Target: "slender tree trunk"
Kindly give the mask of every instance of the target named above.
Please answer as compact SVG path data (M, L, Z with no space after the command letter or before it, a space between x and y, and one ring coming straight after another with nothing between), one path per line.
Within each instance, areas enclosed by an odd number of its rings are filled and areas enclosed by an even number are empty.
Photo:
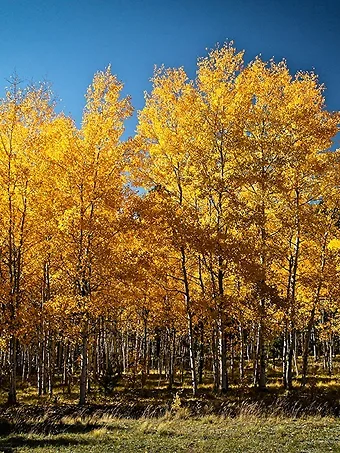
M44 368L44 349L45 351L44 344L44 336L42 332L40 330L40 336L38 344L38 355L37 360L38 364L37 371L37 377L38 397L42 396L43 392L44 384L44 375L45 377Z
M257 332L256 358L255 359L255 369L254 382L256 387L261 391L266 390L266 356L264 340L263 335L263 326L261 320L258 325Z
M147 368L147 345L148 339L147 320L148 312L147 310L143 319L144 328L143 343L143 361L142 376L142 380L141 382L142 388L144 387L146 382Z
M55 344L52 332L49 332L48 349L48 392L50 397L52 397L53 393L54 377L55 355Z
M328 372L331 377L333 370L333 336L331 333L328 343Z
M194 344L194 339L193 324L192 317L193 319L192 311L190 294L189 289L189 282L187 272L186 256L184 247L181 247L181 257L182 271L184 283L185 291L185 303L187 315L188 341L189 339L189 350L190 364L192 385L193 397L197 396L197 383L196 366Z
M168 389L172 389L173 388L174 380L174 367L175 351L176 333L174 328L172 328L171 331L169 329L169 360L168 381Z
M284 335L285 350L283 356L284 363L283 372L283 377L284 387L288 390L292 390L293 362L295 333L295 299L297 275L299 261L301 236L300 215L300 191L297 186L295 189L295 213L294 215L295 229L290 241L290 247L292 250L289 261L289 271L286 301L287 299L287 309L288 317L286 323L286 327Z
M192 316L190 312L188 312L187 315L188 334L189 344L189 355L190 361L191 377L192 385L193 397L197 396L197 386L196 365L195 361L194 342L193 327L192 320Z
M311 335L314 323L315 311L316 307L314 306L311 312L311 313L307 327L307 330L305 334L305 335L302 360L302 379L301 384L303 388L306 385L307 381L308 359L309 351L309 347Z
M305 339L303 351L302 377L301 385L304 387L307 381L308 355L309 353L309 347L312 330L314 326L314 321L317 305L319 302L322 287L323 283L323 275L326 262L326 248L327 244L328 232L324 234L321 253L320 274L319 279L317 287L314 300L313 305L308 323L307 330L305 335Z
M10 340L10 344L9 363L10 367L9 380L8 405L13 405L17 404L17 390L16 385L17 363L17 340L14 334L12 334Z
M239 375L241 382L244 378L244 330L242 326L242 325L239 326L240 344L239 364Z
M220 387L220 374L219 370L218 351L218 340L217 325L213 327L212 332L212 346L213 366L214 386L214 391L216 391L217 392Z
M82 405L86 404L87 391L88 359L88 321L85 321L85 324L82 335L81 354L81 364L80 387L80 393L79 404Z
M227 363L226 356L226 341L225 326L222 313L221 312L218 321L218 346L219 368L220 377L219 380L219 391L222 393L226 393L228 389Z
M286 329L284 333L284 387L288 390L292 390L292 367L293 363L294 343L293 345L294 330L290 329Z
M198 353L199 351L198 364L198 383L201 384L203 383L203 379L204 361L204 326L202 320L199 324L200 334L199 348Z

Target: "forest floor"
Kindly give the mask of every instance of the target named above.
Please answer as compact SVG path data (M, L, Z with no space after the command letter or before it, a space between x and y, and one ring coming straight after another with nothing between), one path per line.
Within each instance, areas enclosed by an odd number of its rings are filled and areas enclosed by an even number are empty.
M95 453L116 452L216 452L340 452L340 373L331 376L322 373L321 366L310 375L306 388L301 389L299 380L294 380L294 389L288 393L282 389L279 368L270 370L268 390L260 393L253 389L249 382L245 381L242 385L234 383L226 395L215 395L208 375L205 384L200 386L198 397L192 398L188 377L182 382L177 381L173 389L169 390L164 380L160 380L158 375L151 374L142 389L139 377L134 383L127 375L118 383L110 395L105 395L103 388L92 388L87 405L79 407L77 385L69 395L61 385L56 385L52 399L48 395L37 398L35 381L18 383L18 406L6 407L6 392L0 392L0 452L91 452Z

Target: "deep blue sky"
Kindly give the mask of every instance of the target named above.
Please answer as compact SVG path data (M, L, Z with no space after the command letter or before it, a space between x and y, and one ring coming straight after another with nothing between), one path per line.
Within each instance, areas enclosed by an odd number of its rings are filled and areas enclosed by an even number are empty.
M0 94L8 78L15 70L21 79L38 81L44 79L51 81L57 97L61 99L59 109L73 116L79 125L84 104L84 94L95 72L104 68L111 62L112 70L125 84L125 92L130 94L136 110L143 107L143 92L150 89L150 80L154 65L183 66L192 78L195 73L197 57L206 55L206 49L232 39L238 49L245 49L247 62L260 53L265 60L273 57L277 60L285 57L292 72L299 70L315 70L327 89L325 94L328 108L332 110L340 109L340 2L333 0L316 1L312 0L205 0L36 0L0 0ZM127 135L133 135L135 124L135 118L127 123Z

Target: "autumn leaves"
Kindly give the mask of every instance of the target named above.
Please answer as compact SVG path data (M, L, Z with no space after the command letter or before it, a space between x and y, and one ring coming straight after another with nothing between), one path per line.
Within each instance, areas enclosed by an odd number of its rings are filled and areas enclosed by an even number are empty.
M157 329L168 329L174 339L170 349L171 383L175 374L175 333L186 339L194 395L202 378L199 355L209 350L215 387L222 392L228 389L227 357L232 335L240 358L240 372L243 376L245 338L251 345L255 385L265 389L268 343L278 336L283 338L283 377L286 388L292 387L293 359L298 354L296 336L303 333L300 353L307 362L311 331L320 316L321 301L327 301L329 314L338 302L338 295L332 283L337 279L337 251L327 246L338 237L337 217L338 187L336 171L338 154L327 152L338 129L339 115L325 110L322 88L313 74L300 73L292 78L285 63L265 62L258 58L245 66L242 52L237 52L232 45L225 45L199 60L196 80L190 81L183 69L160 69L155 72L152 92L146 96L145 106L139 114L136 137L121 143L124 120L133 114L130 99L121 97L122 84L108 70L96 74L87 92L82 126L79 130L70 118L54 112L50 94L44 86L23 90L15 82L0 106L0 137L1 285L3 350L8 356L10 374L10 403L16 400L17 349L30 347L36 357L38 386L47 378L53 392L53 367L43 370L47 350L53 363L56 344L76 344L80 354L80 403L86 402L89 376L95 381L103 371L99 360L98 335L108 335L102 329L106 322L115 322L115 340L120 344L123 332L142 332L144 346L140 361L144 375L147 371L147 343ZM143 187L143 195L132 192L130 185Z
M173 212L166 221L171 229L171 247L177 259L172 268L177 270L177 279L182 283L183 307L188 319L188 338L192 337L192 325L203 315L214 332L212 347L214 359L215 385L222 391L227 390L226 365L226 326L230 332L240 327L252 332L254 344L254 384L261 388L266 387L266 339L282 334L285 338L285 368L284 383L289 389L292 384L292 339L301 316L308 317L316 311L312 309L319 302L324 286L323 245L319 238L318 222L324 223L323 215L331 215L336 205L326 206L324 183L332 185L329 173L335 154L325 153L337 131L339 115L325 110L321 87L313 74L299 73L292 78L285 63L266 63L258 59L244 66L242 53L227 45L214 51L199 61L196 81L188 81L183 69L173 70L162 69L155 74L153 91L146 99L146 106L140 113L136 140L146 160L142 168L145 187L155 187L155 201ZM310 280L312 287L307 289L304 278L311 241L318 244L313 253L313 270L322 279ZM304 351L308 351L310 333L307 328ZM337 234L332 222L327 224ZM315 221L315 231L309 231ZM193 382L195 368L192 363Z
M64 332L67 336L80 335L85 346L82 356L86 374L87 339L91 328L90 323L109 299L106 288L110 286L110 270L115 261L113 247L119 214L124 196L126 163L124 157L124 148L119 142L125 118L131 115L132 109L128 98L120 99L121 85L108 69L95 75L93 83L88 90L82 128L78 130L72 120L62 115L56 115L53 111L49 94L41 87L21 91L16 82L1 105L1 124L0 128L1 144L2 202L0 207L3 221L2 238L2 290L3 312L7 323L2 333L14 344L17 340L40 343L48 336ZM15 402L15 387L16 357L14 352L10 360L11 376L10 402ZM95 289L102 296L100 301L92 294Z

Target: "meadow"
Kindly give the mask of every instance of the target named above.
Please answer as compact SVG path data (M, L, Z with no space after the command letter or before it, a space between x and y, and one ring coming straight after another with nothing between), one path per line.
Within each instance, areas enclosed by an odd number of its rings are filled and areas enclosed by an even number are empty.
M63 386L56 386L53 397L46 396L36 397L36 387L30 382L18 383L18 394L21 404L13 407L6 405L6 393L1 393L0 424L0 452L102 452L206 452L340 452L339 385L339 364L336 359L334 376L323 373L321 363L316 363L312 371L319 374L309 375L307 387L301 390L299 381L295 379L293 390L287 392L281 387L279 367L269 369L267 392L260 392L247 384L232 384L228 393L224 396L213 392L207 375L205 385L200 386L197 397L192 397L189 373L183 384L176 380L173 389L168 389L166 380L160 380L156 373L151 373L142 389L138 381L133 388L129 376L124 376L110 395L104 395L100 388L92 388L87 405L78 405L78 387L73 388L71 394L63 393Z
M183 414L179 416L166 416L159 418L148 418L132 419L108 417L70 418L64 417L55 427L56 433L45 435L34 431L24 434L11 434L1 438L0 445L1 451L29 452L89 452L96 453L120 451L131 452L135 451L154 452L254 452L340 452L340 421L335 418L326 418L310 417L297 419L277 417L264 418L245 414L235 418L212 416L188 418Z

